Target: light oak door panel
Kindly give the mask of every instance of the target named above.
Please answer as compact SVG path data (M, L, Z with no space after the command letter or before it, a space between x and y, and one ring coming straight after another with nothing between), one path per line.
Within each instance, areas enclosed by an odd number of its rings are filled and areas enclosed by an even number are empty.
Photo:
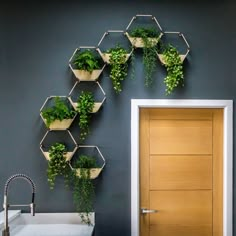
M212 154L212 121L190 120L150 120L150 154L169 154L167 155L176 154Z
M201 191L150 191L150 207L153 209L157 209L158 213L150 215L150 235L153 236L161 235L170 236L184 236L182 235L190 236L208 236L212 235L212 191L208 190Z
M212 155L206 156L191 155L181 156L158 156L150 155L150 190L165 190L170 189L174 190L183 189L187 190L196 189L212 189Z
M155 209L159 211L158 213L146 214L140 214L140 236L223 236L223 141L223 109L140 109L140 208Z

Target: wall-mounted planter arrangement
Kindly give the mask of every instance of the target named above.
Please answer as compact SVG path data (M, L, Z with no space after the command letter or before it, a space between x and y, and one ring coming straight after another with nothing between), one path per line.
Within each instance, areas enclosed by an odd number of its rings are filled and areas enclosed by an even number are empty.
M167 36L168 34L171 35L177 35L182 42L186 45L185 53L180 53L179 56L181 60L181 62L184 62L185 58L186 58L190 51L190 47L183 33L177 32L164 32L163 35ZM162 53L158 52L157 55L160 61L163 65L166 65L167 64L165 60L165 56ZM173 46L175 46L174 44Z
M60 140L55 142L55 141L50 145L49 145L50 147L45 148L45 147L44 143L47 138L49 139L50 138L49 135L54 131L47 131L43 137L40 143L40 149L42 153L48 162L49 160L50 162L50 155L49 150L52 145L56 143L62 143L62 141ZM67 151L64 155L66 161L70 161L77 149L77 144L74 138L70 132L71 131L68 130L64 131L59 131L62 132L66 132L66 134L63 134L67 136L67 140L69 140L70 139L74 147L71 148L71 150L67 150ZM57 132L59 132L58 130Z
M97 100L96 101L96 97L95 100L93 109L91 113L95 113L99 111L106 99L106 95L102 87L99 82L94 83L97 85L98 91L99 89L101 96L99 97L103 99ZM71 104L76 111L78 108L78 102L79 94L77 94L76 98L78 99L74 100L73 95L72 97L74 90L75 92L76 87L80 85L82 83L76 82L73 87L69 93L69 97L68 98Z
M190 46L182 33L178 32L164 32L156 18L151 15L135 15L131 20L125 30L109 30L104 33L96 48L81 46L76 48L69 61L69 67L77 80L70 92L68 96L51 96L47 98L40 110L40 115L48 130L40 142L40 149L48 163L47 175L50 188L53 189L57 175L63 176L66 184L73 186L73 198L75 203L76 209L79 213L83 222L91 224L90 214L93 210L93 206L94 188L92 180L98 178L105 166L105 159L97 146L92 146L78 145L69 130L68 130L78 113L79 119L80 141L84 141L89 133L89 125L91 113L97 113L103 105L106 98L105 92L98 81L106 65L109 65L110 75L109 73L113 88L117 94L122 91L122 81L128 76L128 61L131 57L131 63L133 67L136 49L143 49L136 52L143 52L143 60L145 83L146 86L151 85L158 59L166 67L167 75L164 81L166 88L166 95L170 94L176 87L183 83L183 63L187 56L190 50ZM183 53L179 53L175 47L165 45L163 39L168 35L177 35L184 44L187 49ZM65 143L60 139L56 142L47 145L49 137L55 130L56 136L63 132L68 136ZM81 88L83 83L89 87ZM74 156L78 151L78 159ZM70 146L66 141L71 141Z
M102 59L97 51L95 47L78 47L74 52L69 61L69 66L71 70L79 81L95 81L98 79L105 67L105 65Z
M87 156L96 158L97 161L95 162L99 162L99 166L94 167L90 168L89 167L90 175L90 179L94 179L98 177L104 168L105 166L105 159L101 152L97 146L91 146L81 145L78 147L78 151L80 151L82 149L86 149L88 150L87 153L92 152L94 153L92 155L90 154ZM73 162L70 162L70 165L71 169L76 171L76 175L79 177L81 177L81 174L82 168L78 168L74 166ZM81 155L78 157L82 156L84 155ZM86 153L86 152L87 151L83 152ZM73 160L75 158L74 156ZM84 168L83 168L84 170L86 169Z
M70 102L66 96L49 96L45 101L43 105L40 110L40 115L43 121L49 130L65 130L69 128L76 116L76 113Z

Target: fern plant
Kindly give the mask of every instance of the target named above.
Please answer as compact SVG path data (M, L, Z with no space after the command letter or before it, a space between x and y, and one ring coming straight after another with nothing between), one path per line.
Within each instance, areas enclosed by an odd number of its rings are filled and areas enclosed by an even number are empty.
M74 58L73 63L76 68L77 69L81 70L85 70L91 73L92 71L96 69L100 69L101 67L101 61L99 57L94 54L91 50L88 49L84 51L77 54L75 54Z
M91 226L91 222L89 216L90 216L89 212L93 211L93 202L95 194L94 190L94 186L92 181L90 177L90 172L91 168L95 168L97 167L96 160L95 158L88 156L84 155L80 155L78 161L77 159L74 165L74 168L80 168L80 176L75 176L74 185L74 189L73 193L74 201L76 208L80 215L83 222Z
M168 95L172 93L174 89L180 85L184 86L184 78L183 67L183 63L181 60L180 54L179 53L176 48L171 45L169 45L164 49L163 54L163 59L165 63L166 64L164 64L167 70L167 75L165 79L164 78L164 82L166 86L166 94Z
M138 38L142 38L143 44L144 45L143 50L143 59L145 78L145 84L146 88L151 86L153 81L152 77L155 70L156 70L157 64L156 62L157 58L156 54L157 52L157 47L155 43L153 43L153 39L158 38L160 34L155 28L151 27L137 27L139 28L135 28L130 32L130 36L133 37Z
M59 97L55 97L54 100L54 104L52 107L46 108L41 112L42 116L46 121L46 126L49 127L51 123L55 121L55 120L59 120L61 121L65 119L71 119L75 116L76 112L71 108L67 105L66 101Z
M126 57L128 53L124 48L118 45L117 46L108 50L107 53L110 53L109 63L111 67L110 76L110 77L112 81L113 89L114 89L116 93L120 93L122 90L121 82L126 78L128 69L128 65L127 62Z
M82 91L78 99L77 106L77 110L79 114L79 120L80 134L80 138L83 142L89 133L89 124L91 116L91 113L93 110L95 103L94 97L92 93L91 92L83 91Z
M50 147L49 151L49 155L50 159L48 163L48 167L47 172L48 180L50 188L51 189L53 189L55 184L55 180L57 176L62 176L64 177L66 186L68 186L70 181L71 175L71 170L66 160L65 155L67 152L65 145L60 143L56 143Z

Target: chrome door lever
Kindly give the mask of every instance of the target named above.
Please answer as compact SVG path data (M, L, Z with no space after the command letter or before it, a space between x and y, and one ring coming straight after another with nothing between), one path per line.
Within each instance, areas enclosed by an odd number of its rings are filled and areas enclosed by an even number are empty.
M156 213L159 211L157 210L151 209L141 208L141 214L145 214Z

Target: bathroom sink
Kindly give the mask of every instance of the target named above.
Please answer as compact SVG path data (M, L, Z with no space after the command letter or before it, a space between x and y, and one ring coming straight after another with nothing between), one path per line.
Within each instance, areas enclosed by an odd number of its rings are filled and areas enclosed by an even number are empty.
M80 217L78 213L36 213L35 216L31 216L31 214L27 213L19 213L15 216L11 215L10 224L9 222L10 232L10 236L70 236L91 236L93 232L94 228L94 213L91 214L91 221L93 225L91 226L82 223Z

